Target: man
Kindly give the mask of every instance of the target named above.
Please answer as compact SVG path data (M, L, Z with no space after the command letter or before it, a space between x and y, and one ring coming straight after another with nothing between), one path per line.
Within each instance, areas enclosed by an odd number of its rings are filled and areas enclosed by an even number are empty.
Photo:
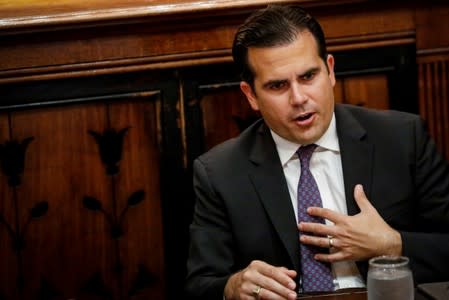
M238 30L233 45L234 60L242 69L241 89L254 110L260 111L263 118L251 126L238 137L216 147L198 158L194 164L194 186L197 198L191 230L191 244L188 265L187 291L194 299L296 299L297 293L304 293L364 287L368 259L381 255L409 256L415 282L449 281L449 166L436 150L418 117L410 114L391 111L383 112L345 105L335 105L333 91L335 83L334 58L326 52L323 30L315 19L296 6L270 6L253 14ZM309 196L321 203L309 205ZM306 148L312 158L302 158ZM317 276L321 271L328 278ZM321 285L312 287L318 280Z

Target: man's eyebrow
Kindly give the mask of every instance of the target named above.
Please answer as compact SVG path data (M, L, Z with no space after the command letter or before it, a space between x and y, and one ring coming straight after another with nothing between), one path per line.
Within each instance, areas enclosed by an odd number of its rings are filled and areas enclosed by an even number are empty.
M263 84L263 88L269 88L270 86L280 84L285 83L288 81L285 79L282 79L278 80L270 80Z
M302 77L311 73L316 73L320 71L320 67L313 67L300 74L298 74L298 77Z
M269 88L270 86L285 83L289 81L286 79L275 79L273 80L269 80L261 86L264 88ZM311 73L316 73L320 71L322 69L319 67L311 67L311 68L302 73L297 75L298 78L302 77Z

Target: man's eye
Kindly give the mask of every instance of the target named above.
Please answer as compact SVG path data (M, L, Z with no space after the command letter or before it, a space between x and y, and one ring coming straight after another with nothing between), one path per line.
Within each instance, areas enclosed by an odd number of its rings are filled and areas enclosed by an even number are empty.
M279 90L283 88L284 86L285 88L286 83L284 82L274 82L276 83L271 83L269 87L270 89L275 90Z
M316 73L314 72L309 72L305 74L302 77L303 80L308 81L312 80L315 77Z

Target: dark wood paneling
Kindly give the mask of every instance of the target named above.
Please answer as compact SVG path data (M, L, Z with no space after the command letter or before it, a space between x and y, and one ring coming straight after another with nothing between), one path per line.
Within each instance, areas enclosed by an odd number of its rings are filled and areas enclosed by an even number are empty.
M1 273L0 297L3 292L8 299L36 299L39 292L49 299L53 294L62 299L149 299L178 298L183 291L172 287L181 285L185 274L185 261L188 217L184 215L186 203L180 200L185 191L185 176L183 172L178 107L179 99L176 80L158 81L148 74L135 73L115 76L97 76L92 79L81 78L68 80L29 82L0 87L2 98L0 119L3 123L0 144L14 138L21 141L28 137L34 138L28 146L22 185L12 188L7 186L7 177L3 173L0 194L9 200L0 206L0 212L15 230L16 214L21 229L26 222L31 208L41 201L48 202L48 213L30 223L25 236L26 246L20 253L22 264L18 262L9 236L1 232L2 256L7 260L5 272ZM118 172L115 176L108 176L96 141L89 130L102 134L108 128L118 131L128 127L123 139L123 149ZM83 202L86 196L97 199L102 208L98 211L89 210ZM144 200L134 207L127 207L130 196L144 192ZM17 285L16 273L22 275L25 285ZM117 239L117 232L119 223L123 234ZM158 72L158 80L169 74ZM179 211L171 212L168 208L179 207ZM109 145L106 152L115 152ZM14 206L16 202L20 205L16 211Z
M336 74L337 79L341 81L342 85L337 87L337 98L345 102L359 105L370 102L367 106L384 109L387 108L415 113L418 113L417 86L416 80L417 76L416 67L416 51L414 45L402 45L345 51L334 53ZM364 97L359 99L356 97Z
M444 153L445 157L449 159L449 50L448 52L436 55L422 56L418 57L419 75L419 94L420 114L427 122L430 133L435 140L440 149Z
M386 109L390 108L388 84L388 77L384 74L376 74L372 75L362 75L354 77L349 77L339 80L335 90L336 102L368 107L379 109Z
M6 292L12 286L17 286L19 278L19 275L17 266L20 264L18 256L14 250L14 236L17 229L17 219L16 208L19 204L16 195L17 190L8 187L8 178L2 173L0 176L0 221L0 265L2 266L0 269L0 296L3 300L6 296ZM10 114L0 114L0 142L2 145L7 141L11 139L10 128ZM14 299L18 299L19 296L16 289L7 295Z
M26 246L21 253L23 266L16 265L8 270L8 277L21 267L25 286L23 299L36 299L44 281L64 299L88 297L89 292L82 289L96 273L100 274L106 290L116 299L126 299L139 273L139 266L148 272L147 290L141 294L145 298L162 299L164 294L164 256L162 224L160 181L160 128L158 116L161 107L159 99L130 100L110 105L101 103L40 110L19 111L11 114L12 137L20 141L28 137L34 137L27 150L25 170L22 184L17 188L18 218L20 228L24 228L31 208L41 201L48 201L49 213L30 223L24 236ZM107 176L95 140L87 131L102 133L107 128L121 129L130 127L124 139L122 159L119 163L120 172L115 176ZM103 212L89 210L82 204L85 196L93 197L101 203ZM127 208L128 198L139 189L145 192L144 200L137 206ZM119 240L111 237L111 222L118 222L122 225L123 235ZM10 284L4 292L11 299L18 288L16 284ZM16 216L13 210L5 211L5 219L13 220ZM10 242L4 244L12 246Z
M417 49L422 50L427 49L427 50L443 48L449 48L449 7L447 1L436 1L436 3L429 2L431 3L422 4L416 12L416 19Z
M215 85L212 87L204 87L200 88L203 97L201 100L201 107L204 117L203 121L205 138L205 148L209 149L218 144L228 139L236 136L253 121L260 116L250 108L250 107L245 97L240 90L239 84L232 86L225 86Z

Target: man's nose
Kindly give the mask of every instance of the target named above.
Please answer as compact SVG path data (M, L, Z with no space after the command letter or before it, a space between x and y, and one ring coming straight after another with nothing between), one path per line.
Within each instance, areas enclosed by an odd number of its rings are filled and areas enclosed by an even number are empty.
M290 97L290 101L291 105L301 105L305 102L307 101L307 97L303 88L300 84L296 83L295 83L291 85Z

